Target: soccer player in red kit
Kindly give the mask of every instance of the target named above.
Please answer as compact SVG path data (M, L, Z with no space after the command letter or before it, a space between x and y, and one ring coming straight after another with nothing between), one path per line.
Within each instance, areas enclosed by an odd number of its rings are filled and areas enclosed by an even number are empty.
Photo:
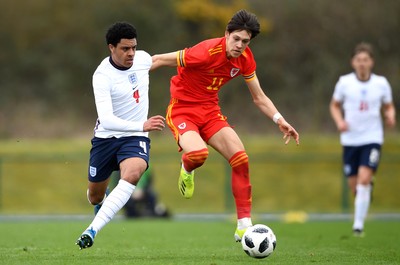
M186 198L191 198L194 190L194 170L203 165L208 156L207 145L211 146L223 156L229 163L232 169L232 192L235 200L237 215L237 228L234 235L236 241L240 241L247 228L252 226L251 215L252 194L249 173L249 162L244 146L237 134L229 124L226 117L220 111L218 93L222 86L232 79L240 75L244 78L256 105L264 114L275 122L284 135L286 145L292 137L299 145L299 134L282 116L272 102L264 93L256 75L256 63L249 47L250 40L260 33L260 26L256 16L244 10L240 10L232 18L227 26L224 37L206 40L192 47L169 53L154 55L151 70L164 66L177 67L178 74L172 77L170 87L171 98L167 113L167 122L183 154L178 187L182 195Z

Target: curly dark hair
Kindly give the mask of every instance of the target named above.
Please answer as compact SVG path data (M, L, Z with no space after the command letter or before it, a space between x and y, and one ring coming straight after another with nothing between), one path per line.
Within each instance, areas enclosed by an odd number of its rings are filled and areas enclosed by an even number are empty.
M245 10L241 10L234 14L234 15L231 19L227 25L226 30L230 33L237 30L245 30L250 33L251 33L251 39L257 36L260 32L260 25L256 16L256 15Z
M108 30L106 34L106 40L107 44L110 44L114 46L117 46L121 39L132 39L137 38L137 32L135 28L135 27L128 23L124 22L118 22L114 24L113 24Z

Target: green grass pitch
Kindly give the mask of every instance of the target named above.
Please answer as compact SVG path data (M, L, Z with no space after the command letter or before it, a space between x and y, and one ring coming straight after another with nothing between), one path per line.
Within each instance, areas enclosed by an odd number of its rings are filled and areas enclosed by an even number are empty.
M364 238L356 238L351 235L351 221L314 221L290 224L278 221L262 221L272 228L277 236L277 248L269 258L259 260L248 257L241 249L241 245L233 241L234 223L229 221L144 220L121 219L113 220L99 233L92 248L81 250L74 244L77 238L91 220L80 220L32 221L25 220L0 222L0 263L9 265L18 264L120 264L145 264L164 265L188 264L203 265L242 264L366 264L400 264L400 226L398 221L369 220L366 224L367 230Z

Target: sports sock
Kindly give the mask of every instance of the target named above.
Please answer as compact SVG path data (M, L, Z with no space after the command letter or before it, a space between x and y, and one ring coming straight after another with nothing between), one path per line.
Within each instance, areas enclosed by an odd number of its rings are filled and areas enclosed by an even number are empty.
M369 184L367 185L357 184L356 188L355 205L355 209L354 220L353 229L361 229L361 231L364 227L364 222L366 218L369 209L371 192L371 185Z
M251 218L247 217L246 218L242 218L237 220L237 227L240 231L241 230L248 227L252 226L252 223Z
M203 165L207 158L209 153L207 148L203 148L205 149L196 150L191 152L185 153L182 156L182 165L185 170L189 173L193 171L195 169Z
M126 181L121 179L118 184L106 198L102 206L91 223L88 228L90 228L97 232L99 232L107 223L111 221L111 220L120 209L124 206L131 196L136 186Z
M232 175L231 179L232 191L235 201L237 214L237 218L240 219L247 217L250 218L251 214L252 198L251 187L249 175L249 168L248 157L245 151L239 151L230 158L229 162L232 168Z

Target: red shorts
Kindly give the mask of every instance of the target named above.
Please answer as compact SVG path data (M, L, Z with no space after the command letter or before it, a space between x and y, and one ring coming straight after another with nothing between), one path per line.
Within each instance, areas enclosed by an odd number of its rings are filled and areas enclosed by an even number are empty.
M225 127L231 127L227 121L227 117L222 114L219 106L215 104L205 104L185 102L180 101L177 99L171 99L170 103L168 107L166 117L167 123L178 143L179 135L181 135L188 131L196 131L206 143L216 132Z

